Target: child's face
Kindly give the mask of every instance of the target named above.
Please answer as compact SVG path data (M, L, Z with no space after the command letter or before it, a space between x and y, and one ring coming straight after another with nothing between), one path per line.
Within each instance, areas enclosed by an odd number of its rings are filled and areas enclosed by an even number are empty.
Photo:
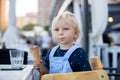
M58 43L62 45L66 45L73 44L74 39L77 35L75 32L74 28L71 26L67 24L63 24L61 25L59 24L54 28L53 33L53 37Z

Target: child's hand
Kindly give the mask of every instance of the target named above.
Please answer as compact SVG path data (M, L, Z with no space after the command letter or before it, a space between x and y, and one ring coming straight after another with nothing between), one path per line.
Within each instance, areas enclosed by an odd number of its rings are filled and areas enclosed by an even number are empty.
M47 68L43 65L43 61L41 60L39 61L34 61L34 67L37 71L38 70L41 75L46 74L50 73L49 72Z
M40 70L40 66L41 66L43 61L42 60L38 61L40 62L34 61L34 68L38 70L39 71Z

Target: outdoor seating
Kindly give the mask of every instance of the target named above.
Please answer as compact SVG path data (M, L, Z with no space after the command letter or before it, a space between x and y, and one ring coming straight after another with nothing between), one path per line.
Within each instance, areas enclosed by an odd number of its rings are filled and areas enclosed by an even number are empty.
M109 70L108 73L108 75L110 79L111 80L111 79L116 80L120 80L120 57L118 63L118 64L116 68L108 67L109 68L104 68L104 70ZM113 72L114 72L114 73L113 74Z
M103 69L107 71L108 75L110 80L120 80L120 62L119 64L120 60L119 57L120 59L119 55L120 57L120 47L118 46L114 46L110 47L108 46L107 48L107 46L103 48L102 49L103 50L105 50L100 53L101 49L102 48L98 46L100 49L98 50L99 54L98 56L102 58Z

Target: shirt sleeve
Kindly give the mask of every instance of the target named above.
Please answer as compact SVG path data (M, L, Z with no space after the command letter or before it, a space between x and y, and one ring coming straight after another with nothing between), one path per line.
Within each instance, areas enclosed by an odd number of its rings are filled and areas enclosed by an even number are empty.
M86 51L81 48L77 48L70 57L69 60L70 65L73 71L73 72L84 71L91 71L91 67L90 67L88 55Z
M90 63L89 65L89 60L87 52L85 50L81 49L80 52L79 57L78 55L79 61L78 63L80 64L80 71L87 71L91 70Z
M47 54L43 63L43 65L47 68L48 68L49 71L49 55L51 51L51 49Z

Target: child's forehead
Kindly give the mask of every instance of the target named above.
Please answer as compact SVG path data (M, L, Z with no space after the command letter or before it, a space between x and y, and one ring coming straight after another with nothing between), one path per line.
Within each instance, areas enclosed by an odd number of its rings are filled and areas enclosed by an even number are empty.
M70 27L71 25L69 23L65 22L60 22L56 23L54 27L58 27L56 28L63 27Z

